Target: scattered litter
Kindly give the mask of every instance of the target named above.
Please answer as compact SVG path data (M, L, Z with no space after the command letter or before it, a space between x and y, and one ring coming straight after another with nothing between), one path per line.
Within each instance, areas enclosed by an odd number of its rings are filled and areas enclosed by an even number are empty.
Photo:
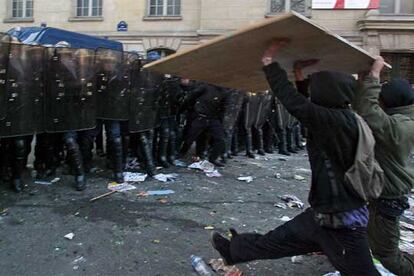
M297 264L302 264L304 260L303 256L299 255L300 256L295 256L291 257L291 262Z
M406 210L403 215L405 217L409 219L414 221L414 213L412 211L408 210Z
M139 163L137 158L134 158L128 162L125 167L126 170L139 170Z
M291 218L287 216L283 216L279 219L282 221L286 222L291 220Z
M249 183L253 181L253 177L251 176L246 176L242 177L238 177L237 180L241 181L245 181L245 182Z
M281 174L280 173L276 173L275 176L275 178L280 179L281 179Z
M72 260L72 264L76 264L81 263L86 261L86 259L82 256L81 256L77 258L73 261Z
M306 173L311 173L311 170L309 169L303 168L299 168L295 170L298 171Z
M210 225L206 226L205 225L204 230L214 230L215 229L214 226Z
M290 195L288 194L280 197L281 199L282 200L286 202L288 207L293 208L298 208L302 209L304 208L304 204L299 198L294 195Z
M160 170L164 168L162 166L158 166L157 165L156 170Z
M153 178L159 181L164 182L175 182L179 175L175 173L167 174L159 173L161 174L154 175Z
M50 181L40 180L38 180L34 181L35 184L42 185L51 185L58 182L59 180L60 182L60 178L55 178Z
M306 179L302 176L298 175L294 175L294 179L300 181L302 181Z
M284 203L275 203L274 206L275 207L283 209L287 209L287 205Z
M108 196L113 194L117 192L118 191L111 191L109 192L108 192L99 196L95 197L91 199L90 198L90 202L93 202L97 200Z
M179 160L176 160L173 162L174 166L179 167L183 167L183 168L188 166L188 164L184 162Z
M68 233L68 234L63 237L67 239L69 240L72 240L74 238L75 234L73 233Z
M337 272L331 272L324 275L322 276L341 276L340 272L336 271Z
M175 193L173 190L153 190L155 191L140 192L139 191L138 196L142 197L149 196L160 196L167 195Z
M107 188L112 191L121 192L125 192L127 191L136 189L136 187L132 185L127 183L123 183L119 184L115 182L110 182L112 183L109 183Z
M145 181L145 180L148 175L146 174L140 173L128 172L124 172L124 181L127 182L141 182Z
M211 172L205 172L206 176L211 178L214 177L222 177L222 174L217 171L219 170L215 170Z
M193 268L197 273L198 275L203 276L212 276L214 272L211 269L204 261L201 257L193 255L191 255L191 264Z
M192 169L196 169L201 170L205 172L213 172L214 170L215 169L213 164L206 160L202 160L204 161L201 161L190 164L192 165L187 166Z
M220 274L224 274L226 276L240 276L244 273L242 271L235 266L226 266L224 263L223 259L211 259L208 263L214 271Z
M401 228L414 231L414 225L401 221L400 222L400 226Z
M168 200L164 198L161 198L157 200L159 203L163 204L167 204L168 202Z
M161 241L156 239L151 241L153 242L151 243L157 244L161 243L159 242Z

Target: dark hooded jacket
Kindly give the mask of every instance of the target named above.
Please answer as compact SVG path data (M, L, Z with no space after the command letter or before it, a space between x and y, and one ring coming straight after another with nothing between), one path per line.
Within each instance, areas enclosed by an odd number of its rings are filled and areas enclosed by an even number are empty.
M344 173L353 165L358 141L358 127L355 115L349 106L353 99L357 87L355 79L351 76L335 72L321 72L311 75L310 85L311 101L307 100L305 96L297 92L293 85L288 79L285 71L276 62L263 68L270 86L275 95L290 113L298 119L308 130L308 141L307 145L312 173L311 189L309 196L309 203L316 212L323 213L333 213L347 211L361 207L366 203L345 186Z
M410 193L414 183L414 169L410 168L408 163L409 157L414 148L414 92L410 85L407 81L396 79L388 83L383 85L382 89L378 80L368 76L364 81L361 91L359 93L354 105L359 114L363 117L370 127L376 140L376 158L384 171L385 177L385 184L380 198L393 199L399 198ZM379 106L379 97L385 106L384 109Z

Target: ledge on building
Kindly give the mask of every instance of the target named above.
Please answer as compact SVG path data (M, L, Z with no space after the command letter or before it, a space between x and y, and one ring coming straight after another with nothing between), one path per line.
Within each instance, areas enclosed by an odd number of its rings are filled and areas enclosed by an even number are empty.
M144 16L143 19L145 21L165 21L163 20L170 21L178 21L183 19L183 17L181 16Z
M33 17L29 17L27 18L5 18L3 21L3 23L31 23L35 21Z
M360 31L367 30L414 30L414 14L381 14L372 12L368 12L365 19L358 21L357 25Z
M88 17L87 16L83 17L71 17L67 20L70 22L85 22L89 21L90 22L102 21L105 19L102 17L93 16Z

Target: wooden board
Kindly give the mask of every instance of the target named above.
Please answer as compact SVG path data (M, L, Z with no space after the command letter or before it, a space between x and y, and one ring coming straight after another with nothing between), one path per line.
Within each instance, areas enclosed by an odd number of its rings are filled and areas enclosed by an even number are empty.
M269 89L262 68L261 57L271 41L276 38L288 38L291 42L274 58L290 73L294 60L315 58L320 60L318 64L308 69L305 73L310 73L323 70L331 70L349 73L356 73L361 70L368 70L374 57L364 50L352 44L341 37L318 25L304 16L292 12L283 14L227 35L221 36L195 48L180 52L157 61L147 64L146 68L164 74L171 74L191 79L227 87L250 91L261 91Z

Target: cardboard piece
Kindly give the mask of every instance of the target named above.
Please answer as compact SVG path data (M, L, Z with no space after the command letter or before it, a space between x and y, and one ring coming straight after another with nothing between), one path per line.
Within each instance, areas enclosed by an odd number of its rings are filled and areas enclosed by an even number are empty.
M311 67L304 71L305 74L323 70L331 70L352 73L369 69L374 57L364 50L352 44L341 37L318 25L309 19L291 11L256 24L222 36L189 50L177 53L160 60L148 64L144 67L163 74L170 74L231 88L249 91L263 91L269 88L263 72L261 59L265 50L273 39L282 38L287 38L291 41L275 58L288 72L292 71L293 62L297 60L312 59L316 58L320 60L318 64Z

